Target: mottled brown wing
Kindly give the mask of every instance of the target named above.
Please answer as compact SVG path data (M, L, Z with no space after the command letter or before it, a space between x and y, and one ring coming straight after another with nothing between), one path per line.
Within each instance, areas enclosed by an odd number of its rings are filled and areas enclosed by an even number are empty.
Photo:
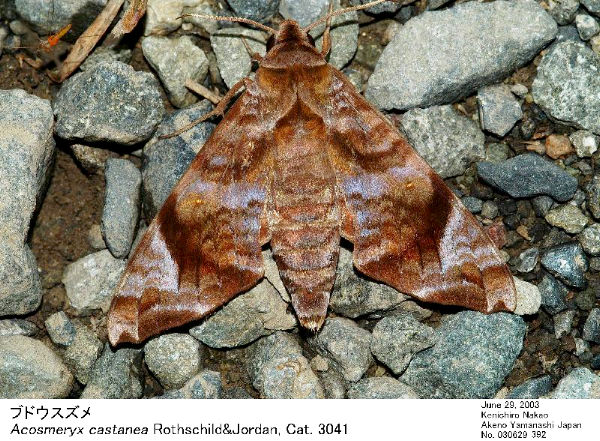
M125 272L116 288L108 318L109 339L113 345L124 342L140 342L167 329L178 326L207 315L239 293L251 288L263 275L261 243L268 234L264 217L270 167L268 154L269 134L261 126L261 101L247 91L236 103L216 129L175 188L150 226L129 262Z
M464 207L439 176L419 157L395 128L365 100L360 96L342 74L332 68L331 109L328 126L332 129L330 153L345 210L341 234L354 244L354 264L363 273L424 301L452 305L458 305L488 313L503 310L513 311L516 305L516 294L512 276L489 238L483 231L477 221Z

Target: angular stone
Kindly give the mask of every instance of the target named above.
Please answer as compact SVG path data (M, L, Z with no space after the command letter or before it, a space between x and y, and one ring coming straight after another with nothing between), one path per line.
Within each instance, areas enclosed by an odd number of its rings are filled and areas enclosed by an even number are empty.
M22 90L0 90L0 172L0 242L0 316L29 314L41 304L42 290L37 264L27 242L31 219L45 188L54 155L55 142L52 136L53 126L53 117L49 101L28 94Z
M73 340L68 346L64 354L64 358L67 365L71 367L78 381L83 384L87 384L92 369L94 364L102 352L103 344L91 330L84 326L78 326Z
M352 386L348 391L348 398L353 399L418 399L419 397L415 391L409 386L391 377L369 377L361 380Z
M147 342L144 347L144 356L145 362L149 369L166 389L173 389L180 388L198 372L201 364L200 345L191 335L174 333L162 335Z
M552 387L552 379L550 375L546 375L539 377L530 379L513 388L507 396L506 399L537 399L551 391Z
M144 38L142 42L142 49L145 57L158 74L166 90L170 100L173 105L180 108L189 106L198 101L197 97L185 87L185 81L192 80L202 84L208 72L209 62L203 51L193 43L189 35L176 38L171 38L150 36Z
M193 377L184 384L180 389L167 391L159 398L180 399L218 399L222 397L222 385L221 376L219 372L204 370Z
M600 95L596 93L600 88L600 77L598 73L600 69L600 58L591 49L580 43L565 41L554 46L543 58L538 68L532 90L534 101L550 116L557 121L600 134Z
M586 341L590 341L596 343L600 343L600 308L593 308L590 312L585 322L582 336Z
M191 24L195 24L203 28L209 33L215 32L219 27L219 22L208 19L201 19L190 17L183 18L183 26L180 17L184 14L192 14L221 15L212 0L148 0L146 15L144 35L166 35L182 27L187 29Z
M477 163L477 173L484 181L516 198L524 198L539 195L548 195L559 201L566 201L572 198L577 188L577 180L559 167L535 154L527 153L515 157L499 164L488 162Z
M551 210L549 212L545 217L546 221L550 224L563 229L567 232L573 234L580 233L586 226L589 220L581 211L577 206L570 204L565 204Z
M113 351L106 343L103 353L93 366L88 383L81 395L81 399L116 399L141 398L143 390L141 381L143 376L142 365L142 354L140 350L128 348L119 349Z
M102 234L107 247L115 258L120 259L127 257L131 248L137 228L140 212L141 196L140 192L142 179L140 170L131 162L125 159L109 158L106 163L105 177L106 183L105 198L101 224Z
M588 227L583 230L579 236L578 239L584 250L588 254L595 256L600 255L600 224L594 223Z
M477 92L477 98L479 109L479 117L482 128L501 137L507 134L515 124L523 116L520 103L511 92L508 86L504 85L486 86Z
M395 375L399 375L405 370L413 356L417 353L434 345L437 337L433 329L419 322L408 313L386 317L380 320L372 331L371 351L377 359L391 369Z
M550 394L550 398L557 399L600 399L600 376L595 374L587 368L583 367L579 367L574 369L567 375L561 379L554 391Z
M77 312L82 313L90 312L95 309L102 309L104 313L108 311L112 297L113 291L125 267L125 261L114 258L108 250L103 250L84 257L67 266L63 275L62 281L65 287L70 304Z
M573 322L576 312L572 310L567 310L559 313L553 316L554 330L555 336L557 340L569 334L572 328Z
M354 270L352 258L352 252L344 248L340 249L336 279L330 301L330 306L333 311L347 317L354 318L393 309L402 303L406 301L409 297L386 285L371 281L362 277Z
M45 325L46 329L53 343L63 346L67 346L71 344L75 338L76 332L75 326L65 313L64 311L59 311L46 318Z
M56 117L56 135L71 140L84 140L90 142L111 142L130 145L144 141L150 138L164 114L164 107L160 93L160 84L150 72L136 72L131 66L121 62L114 61L97 64L94 68L75 75L64 82L53 104L54 113Z
M345 380L350 381L358 381L365 373L373 361L370 352L371 338L371 334L367 331L359 327L351 320L339 317L327 319L320 332L316 335L308 339L310 345L314 347L321 355L331 360L334 367L340 371Z
M517 304L514 313L518 315L530 315L535 314L538 312L541 305L541 293L537 286L525 281L519 279L513 276L517 294Z
M415 355L405 372L399 379L412 387L421 398L476 398L493 397L512 368L514 363L522 348L526 325L521 318L513 314L501 313L487 315L472 311L463 311L446 319L438 329L439 339L435 346Z
M202 324L191 329L189 334L212 348L228 348L242 346L252 342L263 336L268 335L278 330L287 330L296 327L296 320L292 312L288 310L288 304L282 300L280 296L274 288L267 280L263 280L260 284L244 294L237 296L216 313L204 320Z
M32 338L20 335L0 337L0 398L21 399L37 399L66 398L71 390L73 383L73 377L58 355L41 342Z
M312 370L307 359L302 354L302 349L296 340L289 334L282 332L277 332L259 340L249 348L248 362L247 369L254 386L264 398L324 398L324 393L318 378Z
M556 36L557 30L556 22L536 3L531 1L510 2L495 1L486 3L466 2L442 11L425 12L407 22L396 34L393 40L387 45L368 83L366 97L379 108L404 110L414 107L425 107L453 102L470 94L482 86L498 82L529 61Z
M543 308L550 314L553 315L559 313L567 308L566 297L568 290L564 285L549 274L545 273L537 288L540 290Z
M580 244L572 242L554 246L548 249L542 254L541 263L546 269L566 284L578 288L583 288L587 284L584 275L588 268L588 261Z
M590 157L597 151L598 147L598 138L594 134L589 131L585 130L579 130L572 133L569 138L575 149L578 157Z
M13 318L15 319L8 319L0 320L0 337L16 335L31 336L38 332L38 328L35 324L27 320Z
M432 167L440 175L445 178L463 174L468 166L473 162L483 159L485 154L484 145L484 135L479 129L475 122L459 114L450 106L437 106L426 109L411 109L402 116L401 127L410 143L415 149Z

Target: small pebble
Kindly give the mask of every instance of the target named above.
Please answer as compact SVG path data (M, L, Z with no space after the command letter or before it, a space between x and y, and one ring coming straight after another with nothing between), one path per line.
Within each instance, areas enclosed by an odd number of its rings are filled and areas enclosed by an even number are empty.
M576 312L572 310L567 310L557 314L553 316L554 327L555 337L558 339L570 333L572 328L573 320L575 316Z
M556 159L567 156L573 152L573 147L568 137L563 135L557 135L553 134L546 138L545 147L546 154L553 159Z
M583 288L586 284L586 280L584 274L588 267L588 260L579 243L570 242L552 247L543 252L541 259L541 264L550 272L566 284L578 288Z
M568 293L568 289L559 281L549 274L545 273L541 281L538 285L541 295L543 309L551 315L559 313L567 308L566 297Z
M530 272L534 270L539 260L539 250L537 247L533 247L522 252L519 256L519 262L517 270L522 273L526 273Z
M576 14L575 21L580 38L584 41L589 40L600 32L600 26L598 22L592 16L585 14Z
M579 367L572 370L569 374L562 378L550 396L550 398L557 399L600 399L600 376L594 373L588 369L583 367Z
M72 322L65 313L64 311L59 311L46 318L45 325L46 329L53 343L63 346L69 346L74 341L76 333L76 329Z
M572 133L569 138L574 147L578 157L582 158L587 157L591 157L598 149L598 143L599 145L598 137L591 132L586 130L579 130Z
M173 333L162 335L147 342L144 347L144 359L149 369L166 389L175 389L181 387L199 371L201 362L200 347L200 343L190 335Z
M596 343L600 343L600 308L593 308L590 312L586 320L584 325L582 337L586 340Z
M581 211L577 206L570 204L564 204L549 211L545 218L548 223L552 225L563 229L567 232L572 234L581 233L589 221L589 219Z
M551 391L552 387L552 377L549 375L543 375L543 376L527 380L519 385L513 388L506 397L508 399L537 399Z

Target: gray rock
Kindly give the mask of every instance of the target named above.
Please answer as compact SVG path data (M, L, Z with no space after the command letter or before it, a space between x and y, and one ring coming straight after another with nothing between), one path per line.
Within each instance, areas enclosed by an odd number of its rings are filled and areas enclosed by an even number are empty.
M401 9L402 5L397 3L388 2L384 2L384 3L374 6L364 10L363 11L369 14L377 15L380 14L393 14L397 12ZM372 0L350 0L350 5L354 6L363 5L368 3Z
M81 397L83 399L117 399L140 398L143 392L142 381L143 374L142 367L142 355L141 351L137 349L125 348L113 351L107 343L103 352L94 365L87 385L83 391Z
M513 276L513 278L515 285L517 297L517 304L514 313L518 315L530 315L535 314L538 312L541 305L541 294L537 286L528 282L519 279Z
M106 161L112 154L110 150L79 144L74 144L70 146L71 151L78 163L87 173L92 174L104 170Z
M496 164L489 162L482 162L477 164L477 170L479 177L489 184L517 198L524 198L539 195L548 195L559 201L567 201L572 197L577 189L577 180L559 167L537 155L532 153L527 153L512 158L500 164Z
M450 106L438 106L425 109L411 109L402 116L401 127L410 143L415 149L432 167L440 175L445 178L463 174L470 163L484 158L484 136L475 122L459 114Z
M235 13L236 16L244 17L253 20L261 22L265 22L272 18L277 12L279 8L280 0L227 0L227 1Z
M579 367L574 369L567 375L561 379L556 387L549 397L555 399L596 399L600 398L600 376L595 374L587 368L583 367Z
M298 22L303 27L307 26L326 14L329 6L329 0L280 0L279 12L285 19L292 19ZM339 0L334 0L334 9L339 8Z
M575 149L578 157L582 158L585 157L590 157L597 151L598 147L598 138L592 133L588 131L584 130L579 130L572 133L569 138Z
M504 84L484 87L478 91L477 96L480 123L483 129L501 137L507 134L522 117L522 112L520 103L511 92L510 88Z
M485 201L482 206L481 212L481 216L487 219L493 219L497 217L499 212L499 211L498 207L496 203L492 201Z
M483 202L482 200L475 197L470 196L466 196L461 199L461 201L467 210L468 210L472 213L477 214L475 213L480 213L483 207Z
M336 278L330 301L330 306L333 311L339 314L347 317L354 318L374 313L393 309L409 298L409 297L386 285L371 281L360 276L354 269L352 259L352 252L340 247L340 250Z
M246 48L241 37L244 37L252 51L264 56L266 49L266 40L264 34L258 30L239 27L232 27L219 30L210 35L211 46L216 56L220 74L224 82L229 88L233 87L236 83L250 74L252 65L251 55Z
M160 84L150 72L135 72L131 66L121 62L114 61L99 64L91 69L73 76L64 82L53 103L54 113L56 117L56 132L58 136L71 140L81 139L91 142L112 142L129 145L148 140L164 114L164 108L160 92Z
M56 32L65 25L71 23L74 29L79 30L80 33L87 28L102 10L106 4L108 0L72 0L59 2L43 0L14 0L18 15L32 25L38 33L46 35Z
M135 235L139 218L141 197L140 192L142 179L141 172L133 163L125 159L109 158L106 162L105 178L106 182L105 198L101 224L102 232L106 245L115 258L120 259L127 257L131 248Z
M145 216L148 221L154 217L174 187L211 134L216 124L208 122L200 123L189 130L176 137L158 140L158 136L168 134L199 118L212 110L212 105L206 100L190 108L176 111L166 117L159 126L155 135L145 146L143 152L143 161L142 174L143 178L142 193Z
M361 328L354 322L348 319L340 317L326 319L322 330L316 335L308 339L309 344L315 348L321 355L331 360L334 367L341 373L345 380L350 381L358 381L365 373L373 361L371 355L370 349L371 341L371 334L367 331Z
M507 160L511 155L511 149L506 144L502 143L491 143L486 146L485 156L485 160L494 163L501 163Z
M409 386L391 377L371 377L363 379L351 386L348 392L348 398L355 399L419 399L418 394Z
M45 325L46 329L53 343L62 346L68 346L74 341L76 333L76 329L73 323L63 311L59 311L46 318Z
M573 322L575 315L575 311L571 310L567 310L557 314L553 316L554 329L555 337L558 339L570 333L572 328Z
M595 219L600 219L600 175L594 175L591 180L586 187L587 207Z
M585 41L589 40L600 32L600 26L596 20L592 17L586 14L577 14L575 20L578 32L581 39Z
M551 375L545 375L540 377L530 379L513 388L506 397L508 399L537 399L551 391L552 387Z
M581 211L577 206L570 204L566 204L557 207L549 211L545 218L549 224L563 229L569 233L574 234L582 232L589 220Z
M106 244L102 235L101 226L98 224L93 224L88 231L87 236L87 240L89 245L95 250L99 250L106 249Z
M185 14L223 15L223 10L217 8L217 5L211 0L148 0L146 15L144 35L166 35L182 27L186 30L190 30L188 27L192 24L202 27L209 33L215 32L219 27L219 22L214 20L201 19L190 17L184 17L182 26L182 21L179 17Z
M38 329L36 325L28 320L20 319L12 318L14 319L8 319L0 320L0 337L16 335L31 336L37 333Z
M588 268L588 261L579 243L571 242L554 246L548 249L542 254L541 263L546 269L567 285L582 289L586 284L584 273Z
M324 398L324 393L318 378L311 368L308 361L302 354L302 350L299 344L291 335L284 332L277 332L257 341L249 349L247 369L254 386L264 398Z
M533 247L522 252L519 256L519 262L516 270L522 273L526 273L530 272L534 270L539 260L539 248Z
M526 330L525 322L516 315L501 313L487 315L472 311L464 311L452 316L448 316L438 329L439 339L435 346L415 355L405 372L399 379L412 387L421 398L485 398L493 397L512 368L515 361L521 350Z
M191 329L190 334L205 344L214 348L230 348L245 345L254 341L263 336L268 335L278 330L287 330L296 327L296 320L293 314L288 309L288 304L283 300L275 289L267 280L263 280L260 284L249 291L233 299L220 310L203 321L203 323Z
M581 2L588 11L594 15L600 17L600 0L581 0Z
M584 229L578 237L578 239L584 250L588 254L595 256L600 255L600 224L595 223Z
M589 130L600 135L600 96L597 92L600 88L600 77L597 73L600 69L600 58L590 49L583 44L567 41L555 45L543 58L538 68L532 89L534 101L551 117L563 123Z
M198 98L185 87L185 82L189 79L201 83L203 82L208 72L209 62L203 51L193 43L189 35L176 38L171 38L150 36L144 38L142 42L142 49L145 57L153 68L158 74L166 90L172 104L177 107L186 107L197 102Z
M399 375L404 371L415 354L434 345L437 336L432 328L417 321L412 315L406 313L393 316L386 317L380 320L372 331L371 352L377 359L388 367L395 375Z
M568 290L564 285L549 274L544 274L544 275L541 281L538 285L538 289L540 290L542 302L542 306L549 314L553 315L559 313L567 308L566 297Z
M99 46L91 53L79 67L81 71L91 70L101 63L108 62L117 61L128 64L131 61L132 53L131 49L127 49L115 50L111 48Z
M428 11L410 20L399 30L383 52L368 83L366 97L379 108L404 110L414 107L425 107L453 102L470 94L482 86L498 82L529 61L557 35L557 23L534 1L509 2L505 1L495 1L490 3L467 2L442 11Z
M524 99L529 91L529 90L525 85L518 83L516 83L510 87L510 91L519 98Z
M187 381L180 389L167 391L159 398L180 399L218 399L222 397L222 385L221 376L219 372L204 370Z
M146 364L151 372L155 375L159 382L167 389L175 389L181 387L199 371L201 363L200 345L198 341L189 335L173 333L162 335L147 342L144 347L144 356Z
M30 337L18 335L0 337L0 398L38 399L61 398L67 397L73 385L73 377L58 355L41 342Z
M0 154L0 212L0 242L2 246L0 250L0 316L27 314L34 311L40 305L42 297L41 284L36 261L27 243L30 222L47 182L54 154L53 119L49 101L27 94L24 90L15 89L11 90L0 90Z
M565 25L571 23L575 18L577 11L579 7L579 0L548 0L548 11L556 21L559 25Z
M270 249L263 250L262 254L264 266L264 276L278 292L279 294L285 302L290 303L291 299L281 279L277 265L274 259L272 254L272 250Z
M78 326L73 340L68 346L64 354L65 361L74 373L78 381L83 384L87 384L92 369L94 364L102 352L103 344L91 330L84 326Z
M0 17L8 20L15 19L17 16L15 2L15 0L0 0Z
M340 373L333 369L328 369L327 371L321 372L317 372L317 374L324 390L325 397L331 399L342 399L346 398L347 382L343 378Z
M590 312L585 322L582 335L583 339L596 343L600 343L600 308L593 308Z
M590 363L590 367L593 369L598 370L600 369L600 354L597 354L597 355L593 357Z
M545 217L546 215L555 204L552 198L548 196L538 196L532 199L532 203L534 210L537 215L541 217Z
M86 313L96 309L101 309L106 313L109 308L113 291L125 267L125 261L114 258L108 250L103 250L84 257L67 266L63 275L62 281L65 287L70 306L80 313Z

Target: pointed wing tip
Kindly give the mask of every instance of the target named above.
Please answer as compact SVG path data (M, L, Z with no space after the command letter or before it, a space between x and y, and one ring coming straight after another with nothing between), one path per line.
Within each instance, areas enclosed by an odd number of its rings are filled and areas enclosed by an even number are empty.
M298 316L298 319L302 327L315 334L321 329L324 323L326 317L323 315L311 315L309 316Z

